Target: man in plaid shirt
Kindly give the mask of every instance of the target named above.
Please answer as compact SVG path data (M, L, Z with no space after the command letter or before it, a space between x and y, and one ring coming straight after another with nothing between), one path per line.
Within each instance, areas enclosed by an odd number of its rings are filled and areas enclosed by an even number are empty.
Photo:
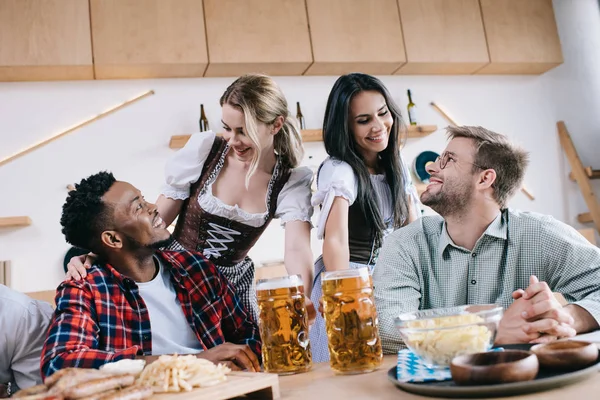
M100 257L83 280L63 282L57 289L56 310L42 353L41 367L43 376L47 377L58 370L68 367L97 368L104 364L122 359L145 358L149 363L161 354L193 354L216 363L224 363L233 369L259 371L260 339L257 326L224 276L199 253L184 251L158 251L172 241L171 235L157 212L156 206L147 202L136 188L125 182L116 181L111 173L101 172L83 180L69 195L63 209L61 221L66 240L75 246L92 250Z
M600 249L590 244L573 228L549 216L507 208L507 202L521 186L528 160L528 153L515 146L504 136L479 127L448 127L450 142L438 160L427 167L431 182L421 196L422 203L430 207L440 215L424 217L388 235L374 270L374 292L384 352L395 353L403 343L393 321L400 313L446 307L494 303L506 308L496 336L496 344L546 342L598 329L600 318ZM553 292L561 293L569 304L564 306L554 297Z

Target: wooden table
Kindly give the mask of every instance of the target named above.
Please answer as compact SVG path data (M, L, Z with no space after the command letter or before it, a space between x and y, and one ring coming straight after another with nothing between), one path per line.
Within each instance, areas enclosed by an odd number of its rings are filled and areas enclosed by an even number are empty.
M396 364L396 356L385 356L383 366L378 370L369 374L339 376L334 374L327 363L321 363L315 364L310 372L295 375L279 377L281 400L295 399L302 400L337 400L388 399L419 399L432 398L415 395L401 390L388 380L387 371ZM596 397L600 391L600 375L578 383L561 388L517 397L520 399L569 400L583 399Z

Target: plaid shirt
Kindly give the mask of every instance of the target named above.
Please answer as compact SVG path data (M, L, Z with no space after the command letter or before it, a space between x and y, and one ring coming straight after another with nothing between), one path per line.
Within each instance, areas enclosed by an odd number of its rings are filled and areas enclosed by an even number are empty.
M589 312L596 320L600 322L600 249L592 245L573 228L549 216L533 213L508 210L501 213L489 226L471 251L456 245L449 236L443 218L439 216L427 216L391 234L387 237L374 270L374 295L380 323L380 330L384 352L395 353L402 344L398 330L394 325L394 318L404 312L472 304L498 304L506 308L512 303L512 291L529 287L529 276L534 275L546 282L552 291L561 293L567 301L580 306Z
M83 280L63 282L57 289L56 301L57 307L42 353L41 367L43 376L47 377L58 370L68 367L97 368L106 363L126 359L132 359L139 355L152 355L152 338L149 314L135 281L121 274L109 265L93 265ZM260 339L257 326L245 309L225 277L199 253L183 251L157 251L157 255L169 270L178 301L188 322L205 350L227 342L249 345L253 352L260 356Z

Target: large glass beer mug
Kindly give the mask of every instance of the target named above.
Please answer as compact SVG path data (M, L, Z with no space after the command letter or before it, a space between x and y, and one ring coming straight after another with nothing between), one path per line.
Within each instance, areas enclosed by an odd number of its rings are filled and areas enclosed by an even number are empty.
M262 345L262 355L265 372L276 373L282 375L292 374L307 371L312 367L312 358L309 341L308 328L308 315L305 305L304 289L300 274L276 278L258 280L256 287L259 310L259 326Z
M325 272L322 281L322 287L325 319L331 367L335 372L342 374L360 373L373 371L381 365L383 358L382 347L378 330L378 321L373 296L372 280L368 268L363 268Z

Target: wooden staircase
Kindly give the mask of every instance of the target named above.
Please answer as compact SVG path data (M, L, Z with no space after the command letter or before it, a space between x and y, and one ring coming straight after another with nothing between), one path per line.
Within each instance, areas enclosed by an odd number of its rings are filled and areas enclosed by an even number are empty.
M590 167L584 167L580 159L564 122L560 120L557 125L560 142L569 162L571 169L570 178L576 181L588 207L589 212L579 214L577 218L580 223L593 223L598 233L600 233L600 204L593 189L591 179L600 179L600 170L595 170Z

